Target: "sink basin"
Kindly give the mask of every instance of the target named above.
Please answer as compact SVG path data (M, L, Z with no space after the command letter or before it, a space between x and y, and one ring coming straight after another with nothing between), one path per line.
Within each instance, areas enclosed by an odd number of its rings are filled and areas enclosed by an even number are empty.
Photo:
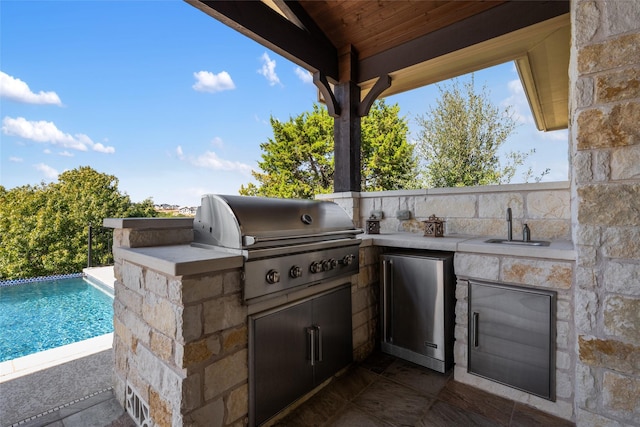
M547 241L538 241L534 240L528 241L517 240L497 239L490 239L485 241L486 243L503 244L513 245L526 246L549 246L551 242Z

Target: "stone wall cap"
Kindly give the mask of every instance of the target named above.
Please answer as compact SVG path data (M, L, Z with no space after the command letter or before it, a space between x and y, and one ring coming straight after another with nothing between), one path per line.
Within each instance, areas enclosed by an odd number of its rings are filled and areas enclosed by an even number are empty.
M530 191L568 190L570 187L570 181L554 181L552 182L508 184L462 187L448 188L437 188L406 190L379 191L371 192L353 192L337 193L316 195L315 198L321 200L325 199L334 200L344 198L364 198L395 197L403 197L433 195L447 195L488 193L505 192Z
M194 218L105 218L103 221L103 226L107 228L120 229L164 229L187 228L192 228L193 224Z
M188 245L175 245L170 246L135 248L126 248L118 247L114 248L114 257L130 262L173 276L194 275L243 267L243 259L242 255L232 254L217 250L200 248Z

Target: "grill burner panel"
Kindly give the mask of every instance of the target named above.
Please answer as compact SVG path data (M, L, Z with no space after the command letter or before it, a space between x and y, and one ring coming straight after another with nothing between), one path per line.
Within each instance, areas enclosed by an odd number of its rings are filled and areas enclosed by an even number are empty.
M244 299L247 301L267 295L275 296L298 286L308 286L332 279L358 273L358 254L359 242L352 239L349 246L336 247L313 251L296 253L270 258L255 259L245 263L245 274Z

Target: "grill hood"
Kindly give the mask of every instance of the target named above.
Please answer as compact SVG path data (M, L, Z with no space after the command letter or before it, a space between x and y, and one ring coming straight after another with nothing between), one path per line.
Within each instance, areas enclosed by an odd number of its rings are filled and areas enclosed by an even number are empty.
M204 195L194 221L194 243L199 246L212 246L233 249L246 250L347 238L352 238L363 231L356 229L352 221L344 210L333 202L305 200L223 195Z

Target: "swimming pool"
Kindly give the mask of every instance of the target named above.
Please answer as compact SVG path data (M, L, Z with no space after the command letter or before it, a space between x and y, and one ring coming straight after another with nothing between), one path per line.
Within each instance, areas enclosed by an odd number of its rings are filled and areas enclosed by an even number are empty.
M5 361L113 332L113 294L107 287L92 283L80 276L36 281L0 287L0 362Z

